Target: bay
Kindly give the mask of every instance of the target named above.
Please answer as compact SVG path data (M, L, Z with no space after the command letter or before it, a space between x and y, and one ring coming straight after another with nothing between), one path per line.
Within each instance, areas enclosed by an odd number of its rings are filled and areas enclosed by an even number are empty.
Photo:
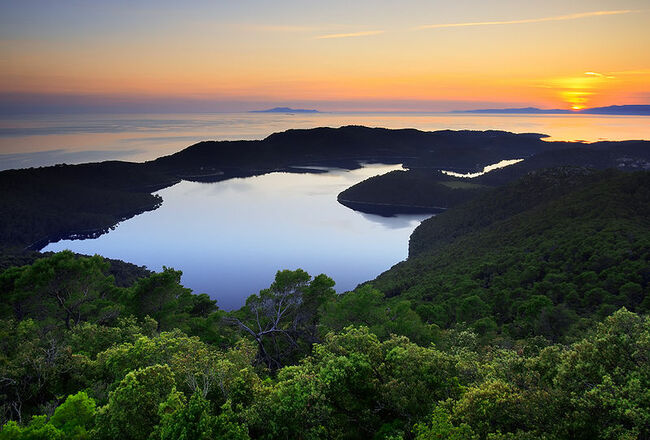
M58 251L67 249L84 254L99 254L106 257L120 259L159 271L165 266L183 270L182 283L197 293L208 293L224 309L239 308L247 296L269 286L277 270L302 268L312 275L324 273L333 278L338 292L350 290L360 283L373 278L407 256L409 236L419 222L430 215L406 215L386 217L358 213L339 204L335 198L340 191L368 177L401 168L400 166L375 164L351 171L334 169L318 174L273 173L261 176L210 183L183 182L157 192L163 199L163 205L154 211L144 213L120 224L113 230L95 239L64 240L48 245L43 251Z

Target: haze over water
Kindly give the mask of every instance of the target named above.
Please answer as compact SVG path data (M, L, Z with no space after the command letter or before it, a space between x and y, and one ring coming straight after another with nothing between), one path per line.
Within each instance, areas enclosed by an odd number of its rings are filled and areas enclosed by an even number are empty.
M479 130L495 129L517 132L531 132L547 134L550 140L586 141L638 139L650 139L650 117L644 116L556 115L503 115L436 113L336 113L302 114L214 113L210 114L87 114L8 116L0 117L0 170L5 169L107 160L145 161L176 152L194 143L204 140L262 139L272 133L293 128L336 127L349 124L391 128L414 128L422 130L460 129Z

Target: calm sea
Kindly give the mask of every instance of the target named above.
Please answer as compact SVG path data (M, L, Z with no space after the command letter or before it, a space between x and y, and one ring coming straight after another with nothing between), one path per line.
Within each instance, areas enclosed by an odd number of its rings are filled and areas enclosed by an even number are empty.
M517 132L531 132L547 134L551 140L589 141L635 139L650 139L650 117L620 116L552 115L500 115L417 113L402 114L368 113L275 114L253 113L232 114L216 113L214 114L58 115L54 116L4 117L0 120L0 169L19 168L67 163L78 163L113 159L133 161L144 161L173 153L201 140L261 139L272 133L292 128L335 127L352 124L388 128L415 128L423 130L456 129L484 130L495 129Z

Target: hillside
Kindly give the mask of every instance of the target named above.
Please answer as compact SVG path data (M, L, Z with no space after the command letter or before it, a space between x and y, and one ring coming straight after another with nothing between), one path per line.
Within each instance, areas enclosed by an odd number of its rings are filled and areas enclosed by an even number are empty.
M117 265L98 256L83 257L67 251L22 261L0 273L0 439L160 439L193 438L264 439L388 439L529 440L648 438L650 367L647 356L650 331L648 284L650 277L650 173L563 168L536 172L501 188L483 192L480 196L422 223L411 238L409 259L369 283L343 295L334 294L334 281L323 274L313 277L300 269L279 271L270 287L250 296L242 309L225 314L205 295L195 295L180 284L181 273L167 267L160 274Z
M448 176L440 172L427 169L414 169L416 170L393 171L383 175L371 177L343 191L338 195L337 200L342 204L358 211L389 215L397 213L408 213L427 212L436 213L471 199L485 191L488 187L466 179L459 179Z
M624 141L622 142L600 142L589 144L563 144L565 147L536 153L515 164L494 170L474 178L461 178L448 176L421 164L409 170L389 173L369 178L347 189L339 194L339 202L358 211L379 213L386 215L410 212L438 212L468 200L480 194L482 189L501 186L520 178L533 171L548 168L573 166L600 169L614 168L627 171L650 170L650 141Z
M650 173L595 172L583 169L564 168L533 173L512 184L494 190L476 199L423 222L411 235L408 259L378 277L372 284L388 296L411 300L418 304L416 309L423 319L443 327L465 322L483 333L502 332L515 338L536 335L557 339L570 334L589 320L605 316L621 306L645 313L650 307L648 296L650 245Z
M540 141L541 134L516 134L500 131L454 131L448 130L425 132L413 129L389 129L358 126L347 126L338 128L295 129L273 134L260 141L205 141L189 147L177 153L157 159L150 164L156 169L180 171L189 174L210 171L239 172L243 170L261 172L296 165L310 165L335 164L344 168L358 166L358 161L371 161L387 163L404 163L408 166L447 167L471 170L508 158L527 156L538 152L560 148L564 145Z

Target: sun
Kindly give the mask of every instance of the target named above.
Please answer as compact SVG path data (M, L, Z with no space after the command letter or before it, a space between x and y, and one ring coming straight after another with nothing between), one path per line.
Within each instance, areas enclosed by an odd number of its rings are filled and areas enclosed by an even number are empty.
M571 108L571 110L575 110L576 111L581 110L585 107L584 106L578 105L573 105Z

